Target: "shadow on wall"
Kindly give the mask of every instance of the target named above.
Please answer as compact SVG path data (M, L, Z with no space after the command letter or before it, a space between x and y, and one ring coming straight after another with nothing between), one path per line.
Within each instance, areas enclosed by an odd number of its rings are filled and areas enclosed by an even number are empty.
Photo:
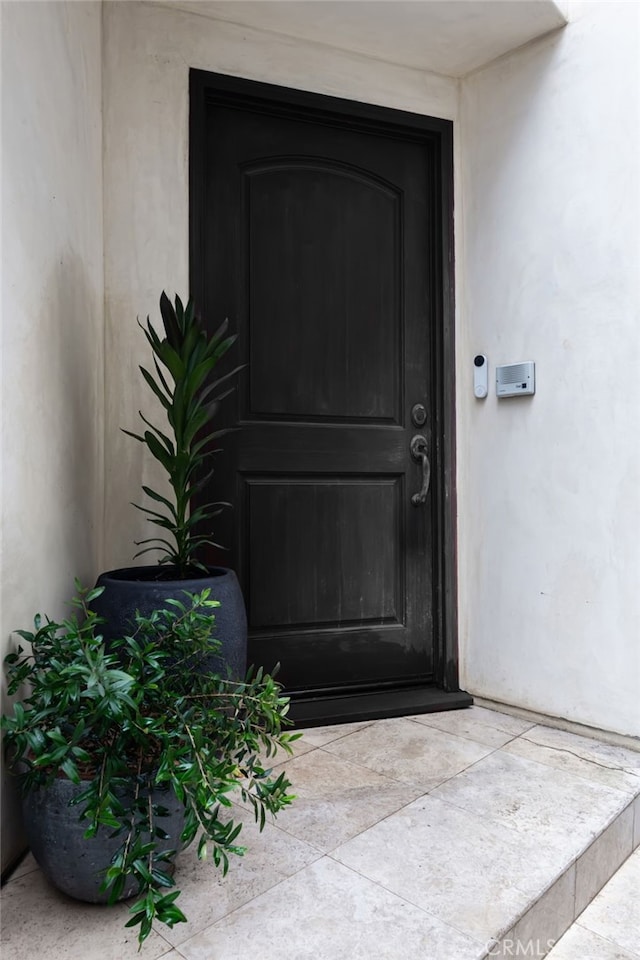
M558 83L558 68L563 56L563 45L566 41L567 26L534 42L526 48L495 62L471 75L462 84L462 111L464 128L471 130L471 140L465 135L465 151L474 143L476 151L483 148L487 155L466 154L465 167L487 170L490 174L483 186L482 203L485 210L494 210L504 205L509 209L518 197L509 194L509 187L514 175L520 186L522 175L522 152L527 140L534 136L538 115L543 130L548 122L549 105L554 101L554 85ZM497 87L509 91L507 98L503 96L500 111L487 110L487 91ZM481 136L473 128L480 123ZM535 167L530 168L531 177L537 173Z
M42 284L41 292L25 299L24 308L16 310L12 303L6 313L4 348L6 376L3 391L3 517L1 623L2 659L16 642L10 631L30 628L36 611L55 618L68 615L67 601L72 596L75 575L88 584L96 577L102 548L103 348L102 301L90 279L89 269L73 249L60 254L57 267ZM23 849L17 784L2 770L3 873ZM2 710L6 709L7 697L4 669L0 689Z
M91 286L83 261L72 249L60 255L58 266L45 284L38 323L37 348L29 352L30 382L40 393L40 419L29 427L39 438L39 444L30 444L30 467L38 476L38 490L31 489L32 495L40 495L50 531L47 538L56 555L47 557L47 567L56 567L55 577L63 591L53 596L45 590L49 603L63 602L72 592L74 575L86 582L95 576L100 560L102 534L101 528L103 421L103 338L102 305ZM26 517L33 505L23 499L20 512Z
M103 302L97 298L89 282L82 260L73 252L61 260L60 269L52 280L52 289L55 293L53 316L58 331L52 331L60 374L58 400L61 414L60 435L65 437L65 457L61 473L61 499L66 510L65 544L68 548L68 567L85 582L94 579L100 566L103 534L102 530L104 401L103 364L104 345Z

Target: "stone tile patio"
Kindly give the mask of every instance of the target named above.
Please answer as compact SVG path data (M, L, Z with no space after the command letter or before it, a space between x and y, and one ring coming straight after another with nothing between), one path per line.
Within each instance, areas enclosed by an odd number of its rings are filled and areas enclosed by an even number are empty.
M96 907L75 903L48 886L30 856L2 889L2 960L118 960L138 956L147 960L234 960L254 955L264 960L468 960L512 956L543 957L554 943L551 960L629 960L640 957L639 917L640 851L627 860L640 841L640 753L479 707L462 711L310 729L296 745L294 758L276 757L287 766L298 800L260 835L249 812L238 806L234 815L242 819L246 856L232 863L226 879L188 850L179 860L180 903L190 920L171 929L159 925L138 954L135 935L123 928L128 906Z

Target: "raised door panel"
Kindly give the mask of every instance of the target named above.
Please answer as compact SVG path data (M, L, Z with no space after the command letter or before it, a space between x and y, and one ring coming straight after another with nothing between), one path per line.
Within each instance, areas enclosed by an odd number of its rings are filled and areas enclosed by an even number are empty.
M249 418L398 422L401 417L402 378L401 351L401 199L398 191L354 168L316 158L276 159L244 169L245 241L243 245L247 258L249 337Z
M402 479L398 477L351 476L347 477L280 477L246 478L249 556L248 597L249 625L254 632L269 631L276 627L285 632L314 628L368 627L401 623L404 617L403 556L400 546L403 541ZM273 570L279 570L279 577L273 578Z

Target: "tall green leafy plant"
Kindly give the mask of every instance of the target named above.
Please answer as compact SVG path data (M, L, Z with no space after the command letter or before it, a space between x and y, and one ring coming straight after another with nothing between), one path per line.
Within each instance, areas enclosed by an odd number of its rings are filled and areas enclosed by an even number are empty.
M132 504L146 514L150 522L166 531L171 539L161 535L137 541L135 545L145 547L134 556L157 550L160 555L159 563L174 566L180 579L204 568L198 557L199 549L207 544L220 546L211 539L210 522L231 504L224 501L201 502L194 508L194 497L201 499L214 470L206 462L211 443L227 433L229 429L211 429L219 404L235 387L228 385L242 367L237 367L223 376L211 379L212 372L237 339L227 335L228 321L224 321L213 335L209 335L196 314L192 298L185 307L177 295L174 306L163 290L159 303L165 336L160 337L147 316L146 326L139 323L153 352L154 372L141 366L141 374L166 413L168 428L161 429L138 411L146 428L143 433L123 431L143 444L166 471L173 495L171 499L144 484L142 489L158 508Z

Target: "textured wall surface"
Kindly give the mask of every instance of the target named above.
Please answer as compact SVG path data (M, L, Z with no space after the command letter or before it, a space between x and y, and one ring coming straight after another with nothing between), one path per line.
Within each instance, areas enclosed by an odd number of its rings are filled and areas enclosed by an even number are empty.
M472 693L640 737L640 442L640 333L640 33L637 3L571 3L569 24L563 31L489 66L462 83L461 113L465 260L461 274L458 324L460 581L463 682ZM493 374L495 363L536 360L537 396L497 402L493 387L486 402L472 399L472 356L479 351L488 354Z
M14 628L28 629L37 610L55 617L66 615L65 600L72 596L74 575L90 582L96 575L101 549L102 506L103 363L102 129L101 118L101 12L99 3L3 3L2 18L2 561L0 613L0 647L4 657ZM21 849L16 787L3 776L3 869Z

